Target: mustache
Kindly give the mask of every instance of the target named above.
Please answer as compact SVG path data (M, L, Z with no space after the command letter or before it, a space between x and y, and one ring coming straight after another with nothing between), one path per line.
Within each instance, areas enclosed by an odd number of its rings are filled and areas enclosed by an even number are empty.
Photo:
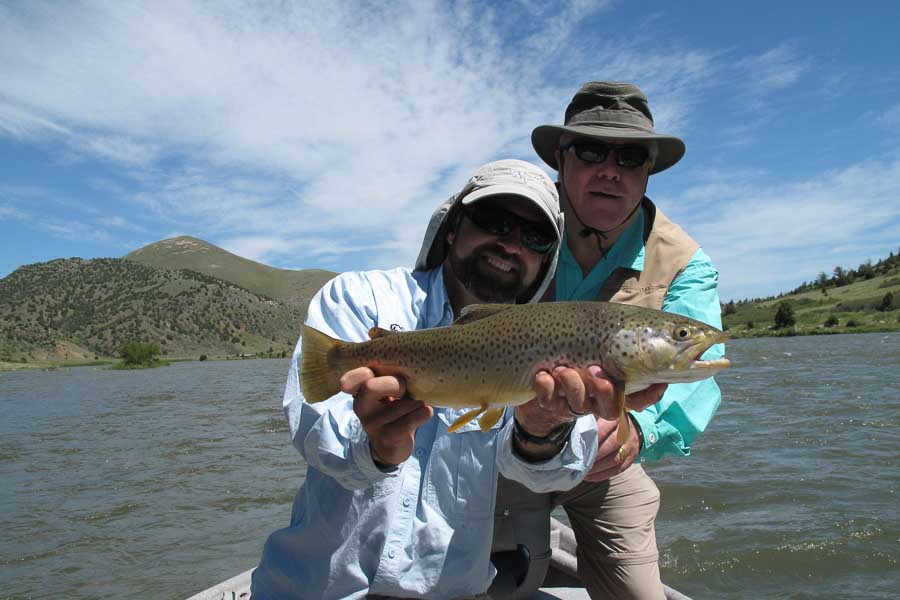
M520 273L524 272L525 266L519 255L508 253L503 247L498 244L492 243L487 243L474 249L472 253L473 257L478 258L482 258L488 254L495 256L503 260L514 264L516 271Z

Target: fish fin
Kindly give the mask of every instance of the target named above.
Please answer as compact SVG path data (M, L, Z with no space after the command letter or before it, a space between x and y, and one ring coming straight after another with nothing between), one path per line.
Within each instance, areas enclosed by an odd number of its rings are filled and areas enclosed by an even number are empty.
M453 325L459 325L473 322L493 315L508 309L514 306L513 304L505 304L495 303L493 304L471 304L462 309L458 318L453 323Z
M488 432L500 419L504 412L504 407L496 407L486 410L479 420L479 424L482 432Z
M378 338L395 333L389 330L379 327L373 327L368 330L368 335L370 339L374 339Z
M486 406L481 406L465 413L454 421L448 428L448 432L455 432L462 427L471 421L486 410Z
M630 420L625 410L626 401L625 392L625 383L615 383L614 388L619 410L617 434L617 443L621 446L625 444L630 435Z
M330 352L344 343L304 324L302 328L302 349L300 369L300 386L305 399L309 403L316 403L327 399L341 391L339 380L343 373L331 367L329 359Z

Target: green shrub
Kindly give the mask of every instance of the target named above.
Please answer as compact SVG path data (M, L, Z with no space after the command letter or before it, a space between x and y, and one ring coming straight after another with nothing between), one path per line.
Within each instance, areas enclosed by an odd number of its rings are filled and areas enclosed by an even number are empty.
M827 319L824 323L825 327L833 327L839 325L839 320L836 316L832 314Z
M774 320L776 328L789 327L793 326L796 322L793 310L787 301L783 301L778 305Z
M199 358L199 361L206 361L208 358L206 354L201 354Z
M145 343L136 341L132 341L125 344L120 352L125 365L143 365L152 364L156 359L156 355L160 354L160 348L158 344Z

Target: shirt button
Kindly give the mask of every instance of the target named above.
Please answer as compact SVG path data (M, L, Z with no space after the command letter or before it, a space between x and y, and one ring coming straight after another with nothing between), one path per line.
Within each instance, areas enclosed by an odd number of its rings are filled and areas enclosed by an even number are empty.
M654 433L650 433L648 437L649 444L651 444L655 443L656 439L656 437Z
M415 456L421 458L424 454L424 449L420 448L416 448L415 451Z
M408 508L411 504L411 500L408 498L404 498L402 501L403 506Z
M392 559L396 557L396 552L394 549L390 549L388 552L388 557Z

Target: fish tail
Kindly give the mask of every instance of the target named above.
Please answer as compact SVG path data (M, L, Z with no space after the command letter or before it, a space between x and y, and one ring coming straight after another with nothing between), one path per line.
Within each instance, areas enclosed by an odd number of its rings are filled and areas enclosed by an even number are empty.
M625 393L625 384L615 384L615 392L618 404L619 415L618 418L619 423L617 430L617 442L620 446L624 445L629 438L630 434L630 421L625 409L626 402Z
M334 366L330 358L332 351L345 343L304 324L302 331L302 350L300 370L301 389L305 399L309 403L316 403L327 399L340 392L340 378L344 371Z

